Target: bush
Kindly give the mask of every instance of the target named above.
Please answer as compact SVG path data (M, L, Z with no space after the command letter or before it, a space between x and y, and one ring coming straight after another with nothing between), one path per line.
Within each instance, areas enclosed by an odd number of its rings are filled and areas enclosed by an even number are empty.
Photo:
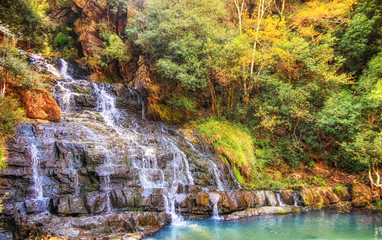
M20 120L22 120L25 114L24 110L19 107L19 102L11 97L12 96L4 96L4 97L0 99L0 140L4 140L5 138L10 137L12 133L16 130L16 126Z

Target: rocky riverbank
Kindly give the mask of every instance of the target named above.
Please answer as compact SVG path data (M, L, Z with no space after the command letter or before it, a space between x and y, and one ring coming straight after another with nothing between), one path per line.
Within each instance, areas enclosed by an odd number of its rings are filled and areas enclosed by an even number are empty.
M52 75L58 78L52 90L54 98L61 110L55 121L35 120L20 125L16 134L7 144L8 166L2 170L0 178L0 193L4 198L3 220L8 222L15 239L23 239L30 236L43 236L48 234L62 238L77 239L129 239L137 239L154 233L172 222L178 222L188 219L213 217L219 219L230 220L265 214L299 213L302 207L309 209L332 208L342 211L348 211L353 207L363 207L380 200L380 192L358 182L354 182L350 188L319 187L284 190L259 190L253 191L243 190L229 165L223 162L196 133L193 142L189 141L183 128L158 122L152 122L145 119L146 105L138 92L128 86L117 84L104 84L91 82L84 77L75 77L72 68L65 60L58 60L55 68L44 61L40 64L48 70L57 69Z

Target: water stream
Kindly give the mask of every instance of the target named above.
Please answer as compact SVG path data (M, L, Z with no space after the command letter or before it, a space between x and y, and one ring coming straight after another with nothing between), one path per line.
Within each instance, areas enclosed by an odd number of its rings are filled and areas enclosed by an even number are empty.
M281 196L282 195L278 192L276 192L277 202L278 200L279 206L286 206L286 204L282 201Z
M32 174L34 181L34 187L35 195L35 199L39 200L43 200L44 198L43 193L43 189L42 180L39 172L40 170L40 160L39 151L35 145L33 143L31 146L31 152L32 170Z
M179 190L186 186L194 185L194 179L192 175L188 159L185 153L179 149L176 142L170 137L165 134L153 134L151 129L146 129L140 126L139 119L136 119L134 115L121 111L117 106L116 98L113 92L113 88L110 84L96 83L91 83L91 88L93 88L93 95L96 99L96 106L95 110L102 118L104 125L108 127L110 136L114 136L121 141L119 144L128 146L128 154L132 167L138 170L140 185L143 190L143 196L148 197L152 194L154 189L162 189L163 196L165 200L165 210L172 215L174 224L182 222L182 218L176 211L176 204L185 199L185 193ZM105 145L106 140L99 136L94 129L85 126L82 127L89 137L97 146L99 150L103 154L105 159L103 164L98 168L97 173L100 177L101 183L100 190L106 193L107 197L107 212L111 212L110 199L110 192L113 188L110 177L113 173L113 168L118 167L117 158L109 145ZM55 95L58 101L64 109L64 114L71 114L72 110L72 99L75 94L72 90L72 84L87 84L73 78L70 74L68 64L63 60L61 60L61 74L64 80L57 84ZM131 88L127 87L129 101L137 101L141 107L141 118L145 122L145 105L143 100L137 92ZM160 167L158 155L162 153L167 153L172 159L167 164L167 168ZM123 123L129 123L126 128ZM218 184L223 185L220 181Z

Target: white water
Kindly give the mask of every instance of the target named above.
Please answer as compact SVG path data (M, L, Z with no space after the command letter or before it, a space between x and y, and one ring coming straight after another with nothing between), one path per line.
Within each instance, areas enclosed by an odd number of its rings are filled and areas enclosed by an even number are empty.
M115 98L108 93L105 88L106 84L102 84L100 88L97 84L93 83L92 86L93 84L94 91L97 96L97 109L100 113L100 114L103 118L106 125L116 130L118 130L116 124L117 123L119 123L122 119L121 120L121 115L119 111L116 107L116 102Z
M60 73L60 77L58 77L63 79L63 81L57 81L55 88L53 92L54 95L57 99L59 104L62 111L63 112L70 112L72 103L71 103L73 95L78 95L78 94L71 91L70 87L75 81L68 71L68 64L64 59L60 59L61 66Z
M165 173L158 165L158 160L156 154L155 149L150 147L146 141L141 144L137 149L139 153L135 153L131 158L132 167L139 169L139 175L141 186L143 189L143 196L147 197L151 194L153 189L164 189L165 197L166 211L172 215L174 225L175 224L181 224L183 221L182 217L175 212L176 200L179 194L177 192L178 184L187 185L193 185L194 181L190 170L187 157L174 143L171 139L162 138L162 144L166 146L166 150L171 152L173 155L173 160L171 164L173 170L171 175L172 175L170 180L165 180ZM132 143L132 140L138 140L140 135L144 135L145 138L149 139L150 135L145 135L139 131L140 126L136 123L134 131L118 126L118 124L122 119L122 115L116 107L116 99L110 94L108 92L105 84L99 86L93 82L94 93L97 95L97 110L103 118L106 125L117 133L119 137L131 143ZM105 173L104 177L106 179L110 178L110 174ZM144 117L144 105L142 105L142 112Z
M185 200L187 187L195 184L188 158L171 135L163 123L154 128L152 123L139 120L132 114L128 114L117 107L115 94L127 94L132 104L139 103L141 107L142 119L145 120L145 104L138 92L130 88L121 91L113 85L88 82L84 80L76 80L69 74L70 70L67 62L61 59L61 75L63 80L57 83L56 97L69 119L73 116L85 119L93 117L94 121L81 126L83 136L94 143L94 152L104 157L104 163L96 168L96 172L100 180L100 191L107 193L107 213L112 211L109 194L113 189L112 181L115 171L122 163L125 168L126 161L121 162L121 151L126 153L131 170L137 170L138 183L143 190L143 197L150 197L154 189L161 189L164 199L164 207L167 212L172 215L173 224L180 225L185 224L182 217L178 212L177 206ZM84 94L73 92L78 86L93 90L93 95L96 101L96 107L79 113L80 108L74 104L78 103L72 98L77 94ZM223 191L229 189L222 180L226 178L219 171L217 164L197 150L189 143L192 150L203 158L209 161L212 176L215 180L217 190ZM78 177L76 171L72 166L75 177L75 192L79 194ZM214 211L218 217L218 207L217 202L214 206ZM98 117L102 117L103 125ZM122 144L127 148L121 148ZM98 128L104 129L99 132ZM102 136L105 132L107 136ZM160 133L156 132L159 128ZM161 159L166 156L165 160Z
M34 181L34 188L35 194L36 199L41 200L43 200L44 199L43 194L43 190L42 181L41 177L39 173L39 160L40 162L39 156L39 152L37 148L33 143L31 146L31 151L32 169L32 173Z
M215 180L217 186L217 190L222 191L228 190L227 189L221 180L221 174L219 170L218 172L218 168L216 164L211 160L209 160L211 167L212 167ZM200 151L195 148L194 145L187 141L186 141L189 146L190 146L192 150L198 154L199 156L203 157Z
M279 206L286 206L286 204L282 201L281 196L282 195L278 192L276 192L276 196L279 204Z
M221 220L221 217L219 216L218 203L221 196L219 195L221 194L213 193L209 193L210 199L213 204L213 214L212 219L217 220Z
M295 192L293 192L294 206L299 206L300 199L299 201L299 195Z

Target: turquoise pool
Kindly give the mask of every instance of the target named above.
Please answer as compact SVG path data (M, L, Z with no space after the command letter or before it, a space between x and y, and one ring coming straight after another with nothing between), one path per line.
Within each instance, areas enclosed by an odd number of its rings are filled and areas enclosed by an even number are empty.
M227 222L216 220L208 220L188 221L181 225L171 225L148 239L153 240L211 240L246 240L250 239L263 240L347 240L361 240L382 239L382 215L363 213L339 213L323 211L313 211L298 215L288 215L262 216L244 220Z

